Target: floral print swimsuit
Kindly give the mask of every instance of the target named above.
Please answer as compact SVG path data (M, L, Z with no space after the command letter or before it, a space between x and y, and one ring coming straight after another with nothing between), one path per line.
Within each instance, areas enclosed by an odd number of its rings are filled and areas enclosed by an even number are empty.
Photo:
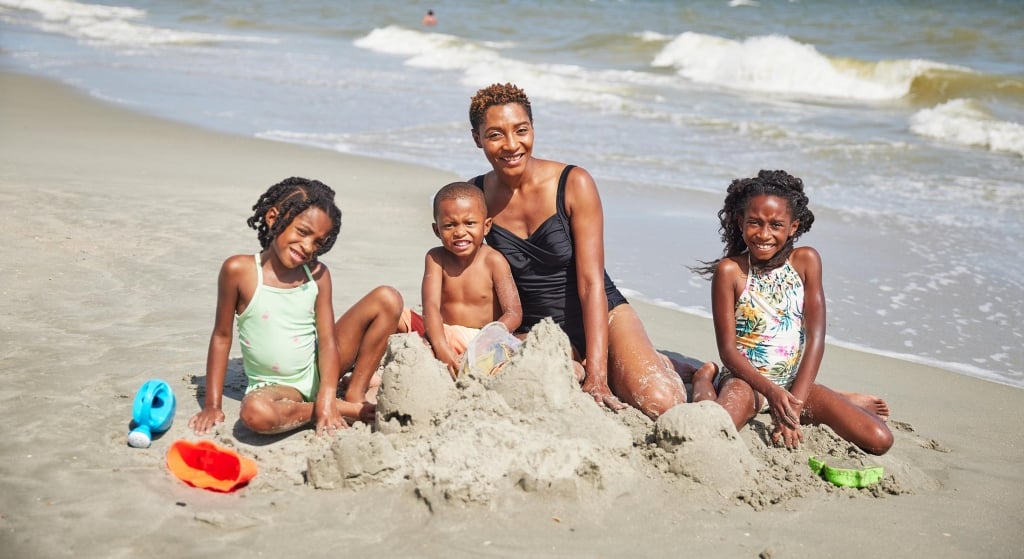
M744 289L736 303L735 312L737 348L760 373L777 385L789 389L795 379L800 361L804 343L803 314L804 288L800 276L787 260L784 265L769 271L758 270L748 262L748 278Z

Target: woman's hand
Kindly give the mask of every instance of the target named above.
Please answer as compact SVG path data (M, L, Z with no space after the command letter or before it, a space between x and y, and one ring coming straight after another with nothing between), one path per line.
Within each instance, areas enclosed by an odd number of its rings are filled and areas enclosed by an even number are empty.
M599 406L606 407L615 411L623 409L627 406L618 399L611 391L607 384L608 383L592 382L589 377L582 384L581 389L586 393L592 396Z
M205 407L188 421L188 425L198 435L203 435L210 431L214 426L223 422L225 418L223 411L218 408L205 408Z

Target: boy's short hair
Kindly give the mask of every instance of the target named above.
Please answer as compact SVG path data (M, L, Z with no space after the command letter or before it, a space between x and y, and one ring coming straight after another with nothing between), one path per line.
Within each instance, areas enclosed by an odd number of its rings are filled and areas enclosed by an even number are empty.
M482 189L472 184L465 182L453 182L442 187L435 195L433 201L433 216L436 222L441 202L447 200L468 199L477 201L483 209L486 217L487 208L486 203Z

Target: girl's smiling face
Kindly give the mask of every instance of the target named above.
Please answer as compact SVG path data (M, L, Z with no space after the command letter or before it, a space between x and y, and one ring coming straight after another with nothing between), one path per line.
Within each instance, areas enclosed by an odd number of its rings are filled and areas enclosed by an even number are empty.
M318 207L310 207L295 217L292 221L271 243L270 248L280 262L288 268L294 268L310 262L323 245L333 227L333 223L329 215ZM278 218L278 211L275 207L267 212L266 221L271 227Z
M534 131L529 115L524 107L517 103L490 106L485 112L483 120L478 128L472 132L476 143L482 150L496 172L512 175L520 173L531 156L534 137Z
M787 241L797 230L800 221L792 219L792 213L785 198L768 194L760 194L751 198L743 215L739 220L738 225L752 260L758 262L768 261L784 247Z

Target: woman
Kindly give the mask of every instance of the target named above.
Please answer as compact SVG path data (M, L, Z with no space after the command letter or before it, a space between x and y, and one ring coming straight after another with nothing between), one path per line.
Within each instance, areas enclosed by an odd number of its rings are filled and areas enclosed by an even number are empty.
M484 191L492 227L486 241L507 257L520 293L524 315L520 332L526 331L544 317L552 317L568 335L577 361L582 361L584 372L582 387L599 404L616 410L624 407L623 401L655 419L674 405L686 402L686 391L681 375L691 378L695 368L684 363L674 363L654 349L639 318L604 270L603 211L595 182L585 169L532 157L534 134L531 105L524 91L511 84L495 84L478 91L472 100L469 113L473 139L494 169L472 181ZM701 368L715 368L710 362Z

